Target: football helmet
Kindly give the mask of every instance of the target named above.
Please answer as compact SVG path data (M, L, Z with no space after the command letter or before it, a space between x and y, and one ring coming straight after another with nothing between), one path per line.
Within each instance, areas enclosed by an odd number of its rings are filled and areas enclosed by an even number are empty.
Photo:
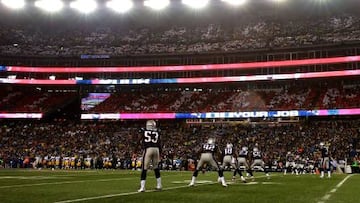
M156 122L153 120L148 120L146 123L146 130L156 130Z
M227 143L226 147L228 148L232 148L233 146L233 144L229 143Z
M207 142L209 144L215 144L215 139L213 138L209 138Z
M256 147L254 147L253 151L256 152L258 152L260 150Z
M242 147L243 152L244 151L247 151L248 149L248 147L244 147L246 146Z

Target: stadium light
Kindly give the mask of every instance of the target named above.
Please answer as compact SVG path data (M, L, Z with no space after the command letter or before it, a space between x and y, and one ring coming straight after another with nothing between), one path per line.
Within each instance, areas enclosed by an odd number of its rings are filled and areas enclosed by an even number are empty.
M182 0L182 3L190 7L197 9L204 8L209 2L209 0L194 0L196 1L192 0Z
M248 0L221 0L232 5L237 6L242 5Z
M70 3L70 7L77 10L82 13L87 14L92 12L96 10L97 6L97 4L95 0L77 0Z
M7 7L13 9L20 9L24 7L25 5L25 1L23 0L1 0L1 3L5 5Z
M112 1L108 1L106 4L107 7L114 10L115 11L119 13L124 13L128 11L133 7L133 3L132 0L110 0Z
M287 0L270 0L277 3L285 2Z
M63 7L64 5L62 1L60 0L39 0L35 2L35 6L40 8L48 12L55 12L60 11Z
M144 3L144 5L151 8L155 10L160 10L166 8L170 3L170 1L168 0L145 0Z

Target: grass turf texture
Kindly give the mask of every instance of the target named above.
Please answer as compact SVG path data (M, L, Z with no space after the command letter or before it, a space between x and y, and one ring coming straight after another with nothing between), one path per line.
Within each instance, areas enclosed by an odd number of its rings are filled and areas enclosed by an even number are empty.
M147 192L138 194L140 172L134 171L94 171L32 170L0 170L0 202L59 202L69 200L80 200L84 198L84 202L152 202L156 203L167 202L219 202L284 203L292 202L297 203L334 203L359 202L360 198L357 193L360 189L360 175L351 176L338 188L338 184L345 179L347 175L335 175L330 179L320 179L318 175L304 175L300 176L290 175L284 176L279 173L273 173L270 181L261 173L257 173L254 182L242 183L239 179L225 189L217 182L217 176L215 172L200 173L195 187L187 187L192 175L192 172L162 172L163 192L153 192L155 185L155 179L152 171L148 171L148 176L146 186ZM230 184L232 173L225 171L225 177Z

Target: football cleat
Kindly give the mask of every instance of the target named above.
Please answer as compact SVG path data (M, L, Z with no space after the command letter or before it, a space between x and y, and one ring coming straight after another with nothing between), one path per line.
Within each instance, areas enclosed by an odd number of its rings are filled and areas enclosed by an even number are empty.
M137 191L140 192L145 192L145 189L143 188L141 188Z

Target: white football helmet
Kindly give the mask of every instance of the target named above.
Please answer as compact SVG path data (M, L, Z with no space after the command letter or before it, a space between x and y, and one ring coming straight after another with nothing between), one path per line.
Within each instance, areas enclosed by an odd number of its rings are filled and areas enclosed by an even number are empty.
M156 130L156 122L153 120L148 120L146 123L146 130Z
M254 147L253 151L256 152L258 152L260 150L256 147Z
M244 147L246 146L242 147L243 152L244 151L247 151L248 149L248 147Z
M228 148L232 148L233 146L233 144L229 143L227 143L226 147Z
M320 142L320 146L322 149L325 145L325 143L324 142Z
M207 142L209 144L215 144L215 139L213 138L209 138Z

